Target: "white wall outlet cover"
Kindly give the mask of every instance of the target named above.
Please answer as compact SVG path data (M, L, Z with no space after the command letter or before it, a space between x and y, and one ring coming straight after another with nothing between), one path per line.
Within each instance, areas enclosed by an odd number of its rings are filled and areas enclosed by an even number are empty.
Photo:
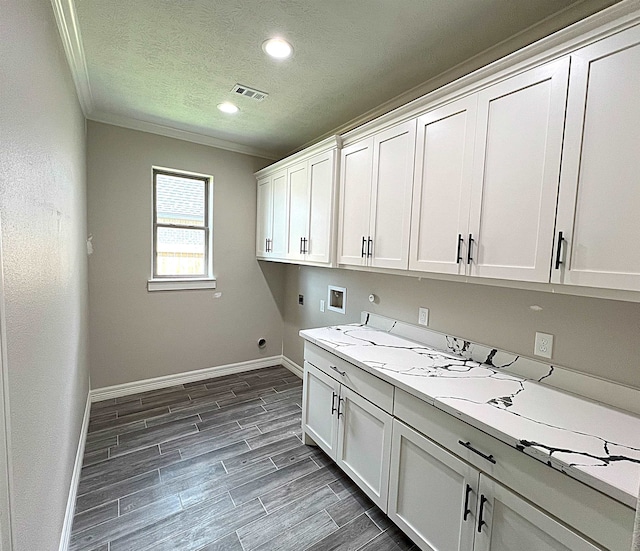
M534 355L550 359L552 358L553 344L553 335L544 333L536 332L535 337L534 351Z
M419 309L418 322L421 325L427 326L428 325L429 313L429 309L420 307Z
M325 300L320 300L320 312L325 312Z

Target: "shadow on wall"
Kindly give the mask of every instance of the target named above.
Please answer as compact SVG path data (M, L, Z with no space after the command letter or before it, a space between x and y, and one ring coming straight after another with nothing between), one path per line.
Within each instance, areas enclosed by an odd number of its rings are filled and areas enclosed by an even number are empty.
M282 319L284 319L285 313L285 299L286 277L286 265L280 263L257 260L258 264L261 270Z

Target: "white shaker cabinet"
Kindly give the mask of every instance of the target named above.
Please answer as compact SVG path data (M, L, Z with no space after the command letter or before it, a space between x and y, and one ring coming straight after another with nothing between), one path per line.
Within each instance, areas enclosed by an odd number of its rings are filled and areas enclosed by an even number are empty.
M304 258L308 236L309 200L309 183L307 162L301 162L287 169L287 204L288 224L287 247L286 257L291 260L300 260Z
M334 379L317 367L306 361L304 367L303 414L302 423L305 443L309 444L309 438L321 448L353 479L375 504L386 512L391 442L392 418L390 414L384 411L342 383ZM349 379L347 374L334 366L338 377Z
M537 282L549 282L559 178L569 69L569 59L565 57L497 83L479 92L469 229L467 240L470 274L475 276Z
M283 170L258 180L257 197L257 217L256 250L257 257L266 259L275 258L282 258L286 257L287 239L287 172Z
M472 549L476 524L476 504L478 493L478 471L474 468L401 422L394 420L390 479L388 515L421 549L431 551L468 551Z
M553 282L575 285L639 291L640 284L640 144L640 27L636 26L572 53L562 178L560 187L552 278Z
M423 271L464 275L466 268L468 227L477 105L477 95L468 96L422 115L417 119L416 156L411 231L409 269Z
M412 120L395 126L344 148L341 155L339 238L338 264L403 269L407 269L408 263L416 121Z
M601 550L570 529L495 481L481 474L480 479L478 502L474 551L555 551L597 551Z
M256 254L258 259L316 265L331 265L334 260L335 250L334 246L336 169L337 153L341 142L336 136L281 161L256 173L257 181Z
M569 528L458 457L398 420L394 420L389 496L389 516L423 551L577 551L596 551L600 549Z

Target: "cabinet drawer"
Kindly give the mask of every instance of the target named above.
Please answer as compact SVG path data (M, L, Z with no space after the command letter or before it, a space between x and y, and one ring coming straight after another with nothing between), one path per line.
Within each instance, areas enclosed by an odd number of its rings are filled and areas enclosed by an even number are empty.
M367 399L386 412L391 413L393 409L394 386L380 379L358 367L317 346L306 342L304 356L305 360L339 382Z
M397 388L395 395L394 415L426 436L540 507L608 549L626 551L630 548L634 519L634 510L524 454L460 420ZM474 448L496 459L494 464L460 444L460 440L470 443Z

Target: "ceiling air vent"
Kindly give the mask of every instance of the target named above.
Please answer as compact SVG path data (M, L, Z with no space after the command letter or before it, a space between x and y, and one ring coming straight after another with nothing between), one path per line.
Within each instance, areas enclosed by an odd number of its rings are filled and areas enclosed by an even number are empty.
M232 89L232 92L236 93L243 96L253 99L257 101L261 101L268 97L268 93L257 90L240 84L236 84Z

